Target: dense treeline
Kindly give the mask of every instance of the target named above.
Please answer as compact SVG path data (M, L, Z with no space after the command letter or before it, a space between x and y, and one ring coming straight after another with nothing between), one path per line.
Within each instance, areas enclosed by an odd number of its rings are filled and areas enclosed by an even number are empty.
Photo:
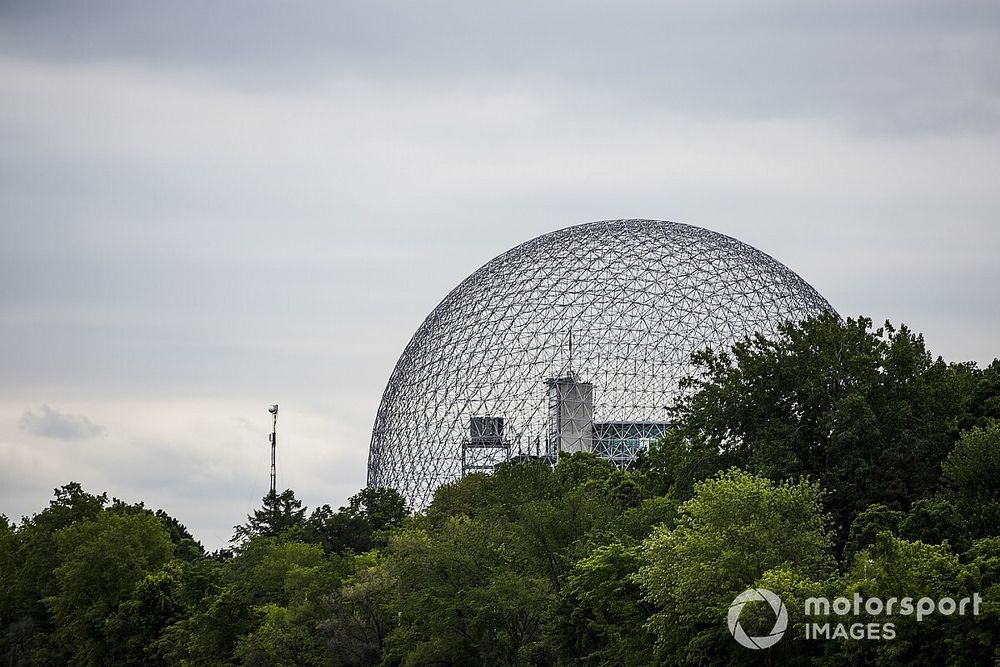
M231 549L208 554L174 518L66 484L44 510L16 525L0 518L0 660L7 665L396 665L901 664L998 664L1000 652L1000 361L984 369L934 359L910 330L826 316L788 327L775 340L750 339L726 353L702 352L687 398L674 407L674 429L626 472L590 455L565 455L555 469L540 461L503 464L491 475L472 475L439 489L429 507L412 515L396 491L365 489L336 511L327 505L308 512L290 491L270 497L236 529ZM961 597L977 592L984 598L979 616L896 617L894 640L803 640L805 597L874 596ZM733 597L752 586L779 593L791 615L788 636L767 651L750 651L736 644L725 623ZM740 617L748 631L766 634L775 617L761 604Z

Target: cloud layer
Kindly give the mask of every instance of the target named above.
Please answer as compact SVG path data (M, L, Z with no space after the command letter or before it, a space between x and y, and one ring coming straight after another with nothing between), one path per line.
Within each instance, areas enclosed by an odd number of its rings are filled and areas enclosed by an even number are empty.
M61 413L47 405L41 405L37 412L31 409L25 410L20 419L19 426L21 430L36 436L61 440L82 440L94 437L103 433L105 429L101 426L94 423L85 416L80 416Z

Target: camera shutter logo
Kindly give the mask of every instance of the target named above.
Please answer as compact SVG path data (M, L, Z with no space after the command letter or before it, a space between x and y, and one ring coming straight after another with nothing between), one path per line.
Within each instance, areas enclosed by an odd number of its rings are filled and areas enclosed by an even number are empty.
M769 648L778 642L783 636L787 628L788 622L787 610L780 597L770 590L753 588L745 591L736 597L731 604L727 616L728 628L738 643L747 648L756 650ZM767 602L775 613L776 619L775 624L767 636L749 637L739 622L740 615L745 605L752 601L762 601Z

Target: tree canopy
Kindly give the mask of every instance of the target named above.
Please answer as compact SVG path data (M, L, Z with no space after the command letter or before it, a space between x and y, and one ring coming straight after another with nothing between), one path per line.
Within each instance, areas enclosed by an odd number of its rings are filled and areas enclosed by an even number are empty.
M625 471L591 454L563 455L557 466L532 458L500 464L491 474L471 474L439 488L429 506L414 514L394 489L363 489L336 510L327 503L309 511L290 489L266 496L234 532L231 548L207 554L181 522L164 512L85 491L77 482L58 488L48 506L16 523L0 514L0 665L266 666L401 665L657 665L661 664L924 665L994 665L1000 630L1000 361L985 368L933 358L921 337L905 327L825 315L803 323L785 325L774 339L754 338L725 351L706 350L695 357L701 373L686 382L689 393L674 406L671 430ZM921 596L957 598L975 591L983 597L982 615L897 619L892 641L805 641L804 600L818 596ZM789 615L786 637L766 651L749 651L735 642L725 622L733 597L751 587L778 593ZM767 634L775 618L768 605L750 603L739 618L750 633ZM879 621L863 611L861 623Z

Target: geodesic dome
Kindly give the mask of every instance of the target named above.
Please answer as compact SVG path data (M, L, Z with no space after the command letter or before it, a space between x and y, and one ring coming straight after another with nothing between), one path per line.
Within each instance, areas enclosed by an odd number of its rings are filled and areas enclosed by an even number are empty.
M754 334L772 335L781 322L801 320L831 308L827 301L795 273L761 251L729 237L687 224L648 220L614 220L579 225L539 236L493 259L459 284L426 318L404 350L386 386L373 428L368 467L368 486L397 488L417 509L425 506L438 486L473 470L485 470L512 457L535 456L556 460L560 451L588 450L624 466L668 427L666 408L678 395L680 380L691 372L690 354L706 347L721 349Z

